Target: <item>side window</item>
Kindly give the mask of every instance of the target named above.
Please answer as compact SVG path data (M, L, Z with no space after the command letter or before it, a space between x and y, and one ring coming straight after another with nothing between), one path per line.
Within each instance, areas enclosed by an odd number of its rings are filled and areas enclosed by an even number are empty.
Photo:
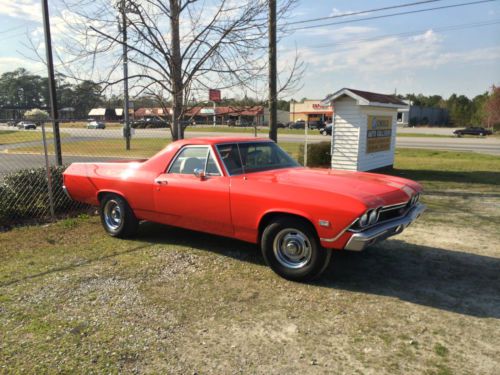
M237 144L226 144L217 146L218 151L225 166L230 175L241 174L243 170L240 155Z
M216 162L211 151L210 152L208 147L186 147L179 153L167 173L186 174L194 174L194 169L200 169L204 170L206 176L221 176Z
M186 147L178 154L175 160L168 171L168 173L187 174L193 174L195 169L204 169L208 151L208 147Z

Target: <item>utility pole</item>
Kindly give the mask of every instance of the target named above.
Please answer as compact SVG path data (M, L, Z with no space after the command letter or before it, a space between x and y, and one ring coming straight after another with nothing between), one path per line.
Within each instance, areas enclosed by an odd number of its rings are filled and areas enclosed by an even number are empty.
M128 77L128 60L127 37L127 32L126 7L125 0L122 0L121 9L122 14L122 18L123 52L123 63L124 85L124 111L123 115L124 121L124 136L126 140L126 150L130 150L131 130L130 131L129 112Z
M269 61L269 76L268 80L269 88L269 138L276 142L277 142L277 71L276 30L276 0L269 0L269 13L268 17L269 43L268 47Z
M46 55L46 59L48 72L49 102L51 113L51 118L52 122L56 164L60 167L62 164L62 159L61 144L59 128L58 114L56 90L54 71L53 62L52 49L50 28L49 13L47 0L41 0L42 6Z

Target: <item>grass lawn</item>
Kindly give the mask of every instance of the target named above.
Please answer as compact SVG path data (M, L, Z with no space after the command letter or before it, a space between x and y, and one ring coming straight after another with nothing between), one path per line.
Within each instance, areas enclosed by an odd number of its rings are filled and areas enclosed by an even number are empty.
M170 143L170 139L140 138L133 138L131 144L131 150L125 150L125 143L123 139L106 139L76 142L62 142L62 149L63 155L75 155L86 156L90 155L106 157L108 156L115 157L139 157L144 158L151 157ZM291 143L283 142L279 144L293 156L297 159L299 147L299 143ZM40 146L17 148L15 152L32 152L37 153L44 152ZM49 152L53 152L51 149Z
M191 126L186 129L187 132L220 132L243 133L253 135L254 133L254 127L237 127L219 126L213 127L214 126L199 125L196 126ZM278 134L286 135L289 134L294 134L303 135L305 131L304 129L298 129L278 128ZM258 135L267 136L269 133L269 128L265 127L258 127ZM318 130L308 130L309 135L314 134L319 134Z
M16 228L0 235L0 373L178 373L223 374L227 373L296 374L366 373L387 374L495 374L500 364L500 256L498 223L500 219L499 158L476 154L417 150L397 150L395 173L423 181L428 191L423 201L430 207L427 213L403 233L360 253L336 252L323 278L311 284L292 283L278 277L265 266L256 246L229 239L143 222L136 238L120 240L105 235L97 217L84 215L47 225ZM292 153L297 144L284 145Z
M116 139L108 138L104 138L96 140L73 142L62 142L62 155L84 156L115 157L136 157L145 158L150 157L168 145L171 141L170 139L140 138L133 138L131 144L131 150L127 151L125 148L125 142L123 138ZM44 152L40 146L17 148L15 152L30 152L37 153ZM53 153L53 149L48 151Z
M500 192L500 157L469 152L462 152L427 150L405 149L396 149L395 162L393 174L412 179L422 182L427 190L436 190L457 189L472 192L486 192L493 191Z
M27 142L42 142L42 133L37 131L23 130L17 131L19 130L0 130L0 145L20 143ZM52 139L52 132L46 132L47 139Z

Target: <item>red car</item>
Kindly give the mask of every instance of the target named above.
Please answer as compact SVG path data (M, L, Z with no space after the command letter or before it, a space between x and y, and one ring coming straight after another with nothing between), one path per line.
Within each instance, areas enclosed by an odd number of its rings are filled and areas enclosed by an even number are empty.
M424 211L425 206L418 202L422 187L416 182L402 178L370 173L304 168L273 142L267 139L247 138L197 138L174 142L150 159L130 162L88 163L73 163L64 173L65 190L73 200L99 206L102 223L108 234L117 237L131 237L137 231L139 220L146 220L234 238L260 245L265 261L279 275L292 280L306 280L319 275L328 265L331 255L331 249L360 251L376 242L401 232Z

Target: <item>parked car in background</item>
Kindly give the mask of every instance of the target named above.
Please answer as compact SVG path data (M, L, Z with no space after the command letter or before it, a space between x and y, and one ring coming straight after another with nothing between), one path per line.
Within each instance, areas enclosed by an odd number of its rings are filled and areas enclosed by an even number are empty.
M301 120L298 120L298 121L290 123L289 126L290 129L305 129L305 121Z
M19 129L26 130L35 130L36 128L36 124L32 122L28 121L21 121L17 124L17 128Z
M87 129L105 129L106 127L104 122L96 121L95 120L87 123Z
M236 120L235 126L245 127L252 127L254 126L253 122L248 120L243 120L243 119L241 120Z
M327 136L328 135L332 135L332 127L334 126L330 123L331 124L327 124L323 127L319 129L320 134Z
M326 124L322 121L309 121L308 124L309 129L320 129L324 127L325 125Z
M278 274L288 279L302 281L318 276L327 268L333 250L360 251L391 236L399 234L422 214L426 207L419 202L422 185L408 179L380 174L326 169L310 169L301 166L275 143L271 140L246 137L187 138L173 143L149 159L126 162L73 163L64 171L63 188L72 199L99 207L102 225L107 233L114 237L133 237L139 228L139 221L145 220L233 238L259 245L266 263Z
M192 119L187 119L189 120L181 120L180 123L182 125L183 129L185 129L189 126L194 126L196 125L196 121Z
M281 122L277 122L277 128L285 128L288 126L286 125L285 124Z
M131 127L136 129L153 128L169 128L170 126L169 122L166 120L162 118L158 117L147 117L149 118L144 118L136 120L131 123Z
M488 129L486 129L482 127L467 127L469 128L462 129L458 129L453 132L457 137L460 137L464 135L472 135L481 136L492 135L492 131Z

